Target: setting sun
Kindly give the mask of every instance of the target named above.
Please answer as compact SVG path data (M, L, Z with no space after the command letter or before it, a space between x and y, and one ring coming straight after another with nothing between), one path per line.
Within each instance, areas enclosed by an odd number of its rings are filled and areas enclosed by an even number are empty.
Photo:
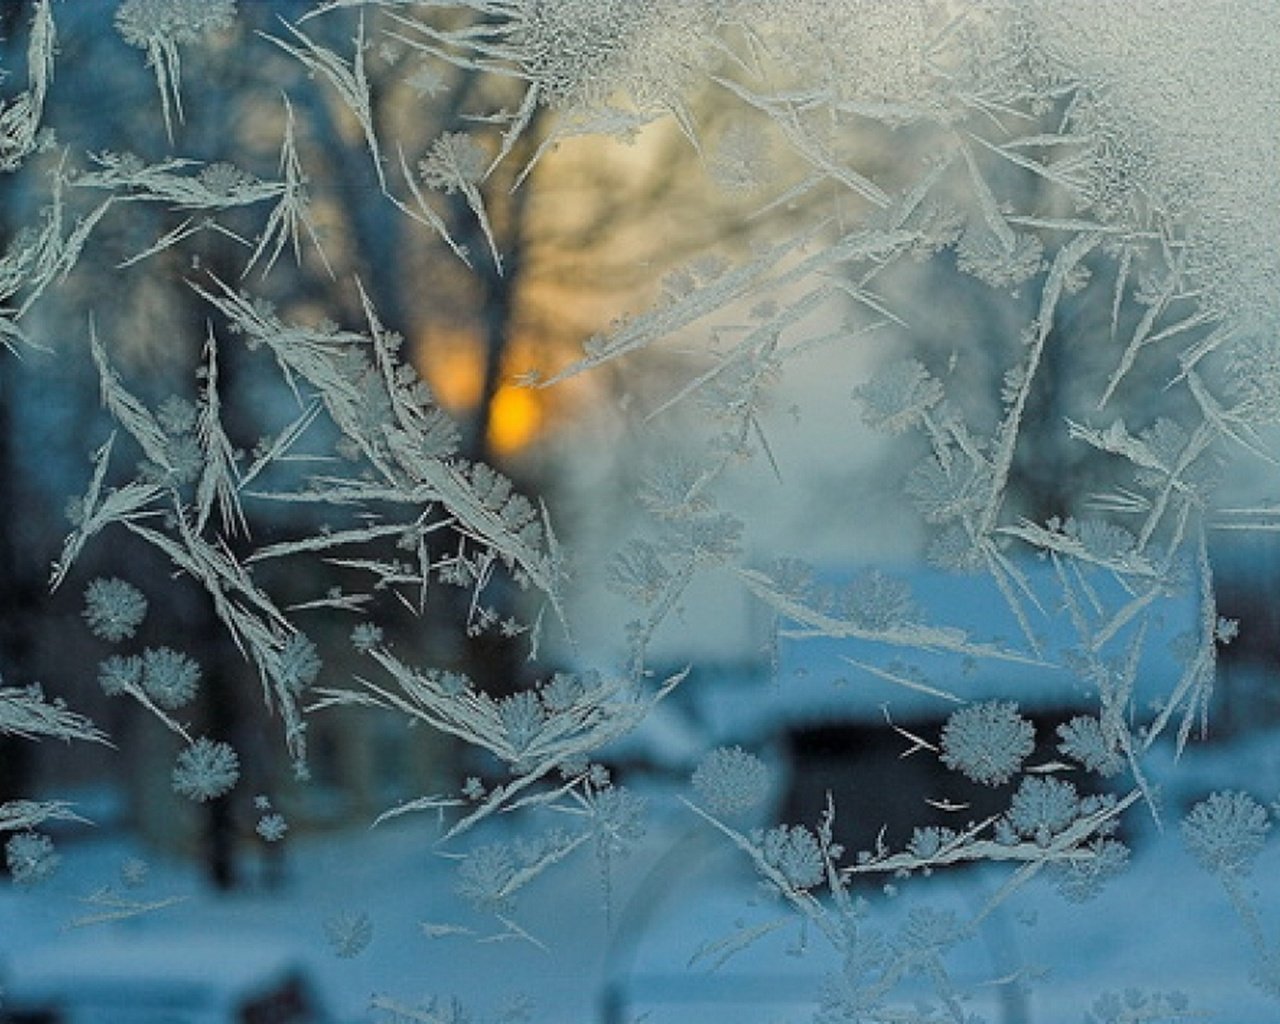
M420 369L440 404L448 411L458 415L470 412L481 399L483 387L483 359L478 344L468 337L435 340L422 348ZM546 424L543 392L511 384L503 384L495 393L489 415L488 446L498 456L509 456L523 449L535 440Z
M508 455L520 450L530 443L539 433L543 420L542 406L538 394L531 389L514 385L505 385L498 390L494 398L490 414L488 437L490 447L497 455Z

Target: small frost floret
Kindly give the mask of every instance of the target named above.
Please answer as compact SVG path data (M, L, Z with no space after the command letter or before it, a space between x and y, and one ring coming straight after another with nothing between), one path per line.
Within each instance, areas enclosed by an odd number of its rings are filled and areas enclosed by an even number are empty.
M144 691L157 705L170 710L181 708L196 696L201 673L198 664L186 655L167 647L160 647L144 651L142 658L142 675L141 684Z
M356 957L366 949L372 939L373 925L369 915L362 911L342 911L331 915L324 922L324 931L327 939L335 954L340 958L349 959Z
M717 748L709 753L698 766L692 777L693 787L705 805L715 813L732 814L748 810L759 805L764 800L770 785L769 769L759 757L735 746Z
M1105 735L1098 719L1091 716L1078 716L1069 722L1059 726L1057 732L1062 741L1057 748L1061 753L1078 761L1086 768L1106 777L1116 774L1124 768L1124 760L1120 753Z
M1075 821L1081 810L1079 797L1073 784L1056 779L1044 777L1026 777L1013 796L1008 814L1009 823L1018 834L1046 845L1052 836L1063 831Z
M841 612L859 627L872 631L891 630L918 620L920 613L907 582L877 570L871 570L854 578L840 594Z
M1043 265L1043 246L1035 235L1018 234L1011 249L989 231L978 229L966 231L957 245L957 268L996 288L1012 288L1038 273Z
M256 832L265 842L274 843L280 841L289 829L286 819L276 811L262 816L256 825Z
M513 901L509 887L515 878L516 868L509 848L501 843L492 843L479 846L470 852L459 866L456 887L457 893L477 910L503 913L511 908Z
M1137 1021L1175 1020L1193 1018L1208 1015L1191 1011L1189 998L1184 993L1177 991L1148 993L1135 988L1128 988L1122 993L1106 992L1095 1001L1090 1012L1084 1016L1088 1024L1126 1024Z
M169 437L166 447L166 454L168 465L167 470L156 470L155 477L158 482L185 485L194 482L200 475L204 468L205 458L204 452L197 437L192 434L180 434Z
M918 423L932 408L944 399L943 387L918 360L908 359L885 366L870 382L854 390L854 397L862 401L864 408L864 421L868 426L889 434L899 434Z
M523 755L537 739L546 722L546 711L534 692L525 690L511 695L503 699L498 706L497 713L507 740L516 755Z
M253 175L226 161L219 161L203 167L197 177L201 185L216 196L233 197L249 191L259 184ZM192 431L196 429L196 421L194 416L189 425L178 429Z
M86 605L83 615L91 630L96 636L113 643L132 637L145 617L148 605L145 596L135 587L126 581L116 578L105 579L101 578L92 581L85 590Z
M1096 895L1106 881L1121 874L1127 865L1129 858L1129 848L1122 843L1113 839L1102 838L1094 841L1080 852L1085 855L1068 860L1061 868L1056 880L1057 888L1069 901L1078 903L1088 901Z
M822 853L816 838L808 829L801 825L791 826L784 824L769 830L763 837L762 854L766 863L778 870L790 886L795 889L809 889L821 883L825 875Z
M239 763L237 754L231 746L223 741L215 742L203 737L179 754L172 776L173 787L178 793L198 802L203 802L220 797L230 791L239 779Z
M601 856L626 855L635 843L645 835L644 814L647 802L624 787L610 787L599 792L592 802L592 824L597 850Z
M277 665L277 677L282 684L295 693L299 693L317 680L323 664L313 641L303 633L298 632L291 635L286 639L279 653Z
M25 886L39 885L54 874L61 858L54 850L53 844L49 837L35 832L23 832L11 837L5 847L6 863L14 883Z
M103 693L110 697L118 696L140 685L143 672L143 662L140 657L112 655L100 663L98 681Z
M951 769L960 771L974 781L991 786L1003 784L1016 773L1034 748L1034 726L1019 714L1015 702L991 701L967 706L953 713L944 727L941 741L943 762Z
M367 653L382 643L383 637L383 630L375 624L366 622L355 625L350 635L350 640L354 649L362 653Z
M145 50L162 39L174 43L189 43L195 41L203 31L214 29L225 29L233 23L236 11L236 0L124 0L117 11L115 21L116 28L126 43Z
M1219 791L1195 805L1182 822L1183 839L1192 855L1207 870L1224 874L1246 874L1263 846L1270 826L1265 808L1245 792Z
M909 912L900 934L900 941L903 949L929 956L944 952L965 937L967 930L954 912L925 907L914 907Z
M915 828L907 846L907 853L920 860L928 860L936 856L946 847L957 840L957 834L947 827L930 826Z
M177 395L171 395L156 409L156 417L162 429L171 436L193 433L197 429L198 417L198 409L191 401ZM211 169L207 167L200 175L202 181L205 177L205 173Z
M429 155L419 162L419 168L423 181L430 187L452 193L475 185L483 179L490 159L483 148L465 133L445 133L434 143Z
M147 881L150 870L149 865L144 861L135 857L129 857L121 864L119 873L121 881L127 888L134 889L143 886Z

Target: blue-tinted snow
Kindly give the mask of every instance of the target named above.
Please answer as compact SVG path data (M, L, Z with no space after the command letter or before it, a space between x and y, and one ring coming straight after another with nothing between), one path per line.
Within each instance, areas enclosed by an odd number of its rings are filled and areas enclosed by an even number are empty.
M600 1024L605 995L612 990L628 1023L648 1011L647 1024L742 1024L809 1021L819 984L835 959L811 930L805 956L788 955L800 932L793 923L714 972L689 960L704 943L725 937L740 924L768 920L782 909L763 896L746 858L674 800L675 788L648 789L653 814L649 834L631 858L615 863L613 913L606 921L590 853L552 869L519 900L515 918L548 946L548 952L522 942L478 943L467 937L426 938L421 923L458 923L486 929L453 892L452 862L438 855L435 824L426 818L286 841L288 882L281 891L251 890L220 897L203 889L190 869L156 860L145 887L124 893L144 898L184 895L188 901L133 921L66 931L69 922L93 909L82 901L102 885L116 884L121 861L140 852L126 838L84 838L63 844L64 865L49 885L32 890L0 886L0 988L14 982L5 972L63 942L106 942L116 935L159 936L175 948L217 937L260 948L267 943L301 958L342 1021L385 1021L368 1010L371 993L389 993L410 1006L434 994L460 996L482 1022L521 993L534 1002L533 1024ZM1190 745L1179 764L1151 764L1152 775L1167 793L1165 829L1141 843L1125 876L1087 905L1068 904L1045 879L1037 879L1003 906L985 935L998 945L967 943L945 962L973 996L969 1008L999 1022L997 1008L1010 993L996 981L1016 971L1049 968L1027 996L1031 1022L1079 1021L1095 997L1130 987L1185 991L1193 1006L1234 1024L1275 1024L1275 1003L1248 983L1252 956L1246 935L1220 886L1198 868L1182 847L1176 822L1181 809L1214 787L1248 788L1265 799L1280 792L1280 744L1275 733L1260 733L1242 744ZM899 882L899 896L887 897L875 881L861 890L871 902L867 928L891 927L909 907L922 904L973 914L1012 869L997 867ZM323 935L324 918L344 908L367 911L375 928L369 949L350 961L336 957ZM1268 936L1280 914L1280 849L1273 837L1248 882ZM520 823L509 819L485 826L476 843L519 834ZM777 1000L743 999L755 986L778 977Z
M843 722L884 723L886 708L895 722L943 718L963 702L995 699L1016 701L1026 711L1098 710L1098 688L1081 669L1082 642L1064 601L1059 575L1048 561L1017 565L1029 592L1019 592L1020 607L1033 635L1028 638L1006 597L989 574L965 575L934 570L916 570L902 574L919 609L919 625L959 630L974 648L1001 653L959 653L947 650L923 651L872 639L813 636L789 621L781 620L775 668L724 675L696 687L690 697L716 742L751 742L763 739L781 727ZM1185 668L1174 650L1200 627L1198 600L1184 592L1171 596L1161 595L1103 646L1098 654L1118 671L1138 630L1143 629L1142 656L1134 693L1138 708L1172 691ZM1093 630L1140 592L1107 571L1068 577ZM852 579L853 572L829 574L822 582L829 585Z

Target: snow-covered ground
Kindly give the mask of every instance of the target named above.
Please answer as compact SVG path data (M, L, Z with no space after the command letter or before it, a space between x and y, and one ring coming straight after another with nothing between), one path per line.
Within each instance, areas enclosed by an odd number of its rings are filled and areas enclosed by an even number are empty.
M459 998L477 1024L498 1020L618 1024L721 1021L745 1024L809 1020L831 957L812 933L805 955L793 955L799 928L782 928L711 973L705 963L688 966L699 945L777 912L764 904L745 858L676 801L669 785L649 793L653 822L641 847L615 867L611 914L604 915L596 860L588 849L551 869L522 896L514 917L545 949L520 939L486 942L462 935L428 936L423 924L483 926L454 891L454 863L436 850L436 823L425 818L321 837L288 837L286 884L277 890L255 889L221 897L204 889L191 867L152 860L146 882L131 890L120 883L120 865L143 854L124 836L88 838L62 844L58 875L32 890L6 884L0 894L0 959L11 964L47 945L126 933L158 933L177 945L211 935L237 937L298 952L341 1021L398 1019L370 1009L375 994L421 1008L434 996ZM1199 869L1184 849L1176 822L1180 809L1212 788L1243 787L1265 801L1279 795L1280 739L1263 733L1246 744L1189 753L1176 778L1165 785L1168 819L1162 832L1135 818L1136 848L1129 870L1088 904L1068 904L1049 883L1036 879L1002 905L980 933L946 960L957 982L971 997L966 1009L995 1024L1077 1022L1105 991L1183 992L1191 1007L1230 1024L1275 1024L1280 1004L1250 984L1250 939L1219 883ZM970 917L1008 875L995 867L910 880L893 897L872 887L867 927L891 926L910 906L930 904ZM1280 843L1271 840L1248 881L1267 941L1280 942ZM369 914L373 938L358 956L340 958L325 936L324 921L345 911ZM75 926L74 921L104 910L103 886L115 895L144 902L181 895L185 901L126 921ZM515 827L496 822L481 841ZM515 1011L524 998L532 1009L526 1017ZM1029 980L1025 991L1008 980Z

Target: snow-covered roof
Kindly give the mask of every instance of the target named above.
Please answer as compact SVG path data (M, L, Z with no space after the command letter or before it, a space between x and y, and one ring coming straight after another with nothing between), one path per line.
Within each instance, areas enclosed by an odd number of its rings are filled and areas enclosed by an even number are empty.
M1198 630L1198 605L1194 595L1160 593L1137 606L1130 618L1116 619L1119 610L1135 604L1144 593L1103 572L1070 579L1075 609L1069 611L1059 572L1049 563L1019 564L1018 613L991 575L963 575L922 568L895 577L909 586L917 611L914 628L852 631L846 636L825 636L792 619L782 617L772 668L707 680L692 693L699 715L717 743L757 740L784 724L790 727L850 722L885 723L886 709L894 722L940 718L969 700L1012 699L1029 712L1097 705L1097 681L1089 679L1077 623L1081 616L1095 638L1107 623L1117 624L1095 653L1116 672L1139 640L1142 653L1133 696L1142 702L1167 692L1185 669L1174 651L1179 641ZM831 573L822 583L838 587L854 574Z
M304 973L293 951L264 937L196 933L131 935L119 930L81 936L22 951L4 963L2 977L6 1004L16 1007L60 1007L127 1008L164 1007L191 1015L175 1019L198 1021L232 1019L225 1015L245 1000L262 995Z

